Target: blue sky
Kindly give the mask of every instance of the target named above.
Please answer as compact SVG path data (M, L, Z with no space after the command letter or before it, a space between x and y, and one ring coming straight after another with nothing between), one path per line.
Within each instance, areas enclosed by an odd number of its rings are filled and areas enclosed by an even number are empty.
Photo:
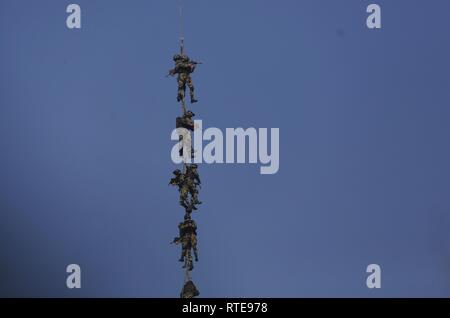
M257 165L200 165L203 187L199 196L204 203L195 217L198 223L200 258L193 275L203 297L385 297L450 296L449 176L450 109L448 1L376 1L382 8L382 30L368 30L365 24L368 1L354 0L213 1L185 0L185 30L187 54L203 63L193 76L199 100L192 108L205 127L280 128L280 171L274 175L260 175ZM178 44L177 1L77 0L82 9L82 30L68 30L65 25L67 0L1 0L0 11L0 296L115 297L178 297L183 277L177 248L169 245L183 216L176 190L167 186L172 171L170 134L180 110L176 100L176 80L165 78ZM67 290L65 267L73 262L82 266L82 289ZM367 264L378 263L382 269L382 289L370 290L365 286Z

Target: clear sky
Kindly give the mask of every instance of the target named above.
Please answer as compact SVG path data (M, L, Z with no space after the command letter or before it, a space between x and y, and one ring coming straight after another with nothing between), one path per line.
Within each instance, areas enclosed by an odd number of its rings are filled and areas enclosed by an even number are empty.
M200 195L203 204L195 216L198 224L200 259L192 275L203 297L311 297L450 296L450 152L449 148L450 126L450 62L449 0L399 0L395 1L335 0L229 0L225 1L185 0L185 30L187 54L203 63L193 75L200 102L192 108L205 127L273 127L280 128L280 171L274 175L259 175L259 165L200 165L203 184ZM0 0L0 296L119 297L178 297L183 278L178 248L169 245L183 216L175 189L167 185L173 169L170 134L180 109L176 101L176 80L165 77L178 47L177 1L61 0ZM382 6L382 30L369 30L365 25L367 5L374 1ZM65 26L67 4L74 2L82 7L82 30L70 30ZM82 267L82 289L67 290L65 267L74 262ZM370 290L365 286L367 264L378 263L382 269L382 289Z

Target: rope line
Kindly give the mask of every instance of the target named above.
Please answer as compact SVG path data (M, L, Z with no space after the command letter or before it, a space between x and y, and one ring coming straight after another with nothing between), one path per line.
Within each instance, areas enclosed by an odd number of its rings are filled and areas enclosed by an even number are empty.
M179 19L179 33L180 49L180 53L183 54L184 52L184 28L183 9L183 2L182 0L178 0Z
M182 250L182 255L184 255L184 261L185 261L184 266L185 267L184 274L184 284L182 292L181 297L188 298L193 298L199 295L199 293L192 280L192 278L193 261L190 249L188 255L185 255L184 254L184 250ZM179 26L179 36L180 54L184 56L184 27L183 4L183 0L178 0ZM185 92L181 95L181 99L179 100L181 107L182 117L186 116L187 112L186 102L185 97ZM184 159L181 167L183 175L186 175L190 166ZM185 206L185 215L191 215L192 211L192 207L187 208ZM190 150L189 148L188 154L191 158L189 159L192 160L192 156L191 152L192 148L191 144L189 144ZM194 250L195 256L197 262L197 249ZM189 246L191 249L192 240ZM180 237L181 239L185 239L185 237ZM193 203L191 196L191 204ZM182 242L182 249L184 244ZM185 156L187 154L182 154ZM185 295L186 297L182 296Z

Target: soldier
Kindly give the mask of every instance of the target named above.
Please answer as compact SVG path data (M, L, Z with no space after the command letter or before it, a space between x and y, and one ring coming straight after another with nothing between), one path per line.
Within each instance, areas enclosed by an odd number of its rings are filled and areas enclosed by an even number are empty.
M169 71L169 75L173 76L178 73L177 82L178 80L178 90L177 101L179 102L184 99L186 88L186 83L189 88L190 92L191 103L198 102L194 95L194 86L190 74L194 72L197 64L197 62L191 61L187 55L176 54L173 58L175 63L175 67Z
M191 219L190 214L192 210L187 209L184 219L184 222L180 223L178 227L179 229L179 236L174 239L173 243L177 244L181 243L182 245L181 257L180 257L179 261L185 263L183 267L185 269L188 265L190 272L193 268L191 250L192 249L194 251L195 261L198 261L197 236L197 226L194 220Z
M186 209L197 210L196 205L203 203L198 200L198 194L197 185L200 185L200 180L196 168L194 168L187 166L187 170L186 174L181 173L180 169L176 169L173 173L176 176L170 180L169 185L179 186L178 187L180 195L180 205ZM193 164L195 165L190 165L196 167L197 165ZM190 201L189 198L189 193L190 195Z

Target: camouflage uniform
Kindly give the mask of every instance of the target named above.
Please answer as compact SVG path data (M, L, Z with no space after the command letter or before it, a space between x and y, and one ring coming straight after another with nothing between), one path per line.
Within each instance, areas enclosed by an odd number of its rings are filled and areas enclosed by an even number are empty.
M186 208L188 205L187 198L188 200L189 187L186 181L186 177L184 174L183 175L179 169L177 169L172 173L176 176L170 180L169 185L179 186L178 187L178 188L180 195L180 205Z
M173 171L173 174L176 176L170 179L169 185L178 186L180 192L181 190L181 188L184 183L184 176L179 169L177 169Z
M188 56L176 54L173 59L175 63L175 68L169 71L169 74L173 76L173 75L178 74L178 79L177 77L178 85L178 90L177 101L179 102L184 99L186 88L186 84L189 88L190 92L191 103L197 102L194 95L194 86L190 74L194 72L196 67L195 63L191 62Z
M197 227L195 221L190 218L190 214L189 213L185 215L185 221L178 226L179 230L179 237L175 238L173 243L177 244L181 243L182 247L181 255L179 261L185 263L183 267L184 268L188 266L190 271L193 269L191 249L194 251L195 261L198 261L197 236L197 231L196 233Z
M197 170L198 166L197 164L191 164L187 166L187 169L186 174L190 180L191 179L193 181L195 186L200 186L201 184L200 178Z
M200 185L200 181L198 173L196 169L197 165L194 164L187 166L186 174L182 174L180 170L178 169L174 171L175 177L170 180L169 184L178 186L179 191L180 195L180 205L187 209L191 209L195 210L197 209L196 205L203 203L198 200L198 191L196 187Z

